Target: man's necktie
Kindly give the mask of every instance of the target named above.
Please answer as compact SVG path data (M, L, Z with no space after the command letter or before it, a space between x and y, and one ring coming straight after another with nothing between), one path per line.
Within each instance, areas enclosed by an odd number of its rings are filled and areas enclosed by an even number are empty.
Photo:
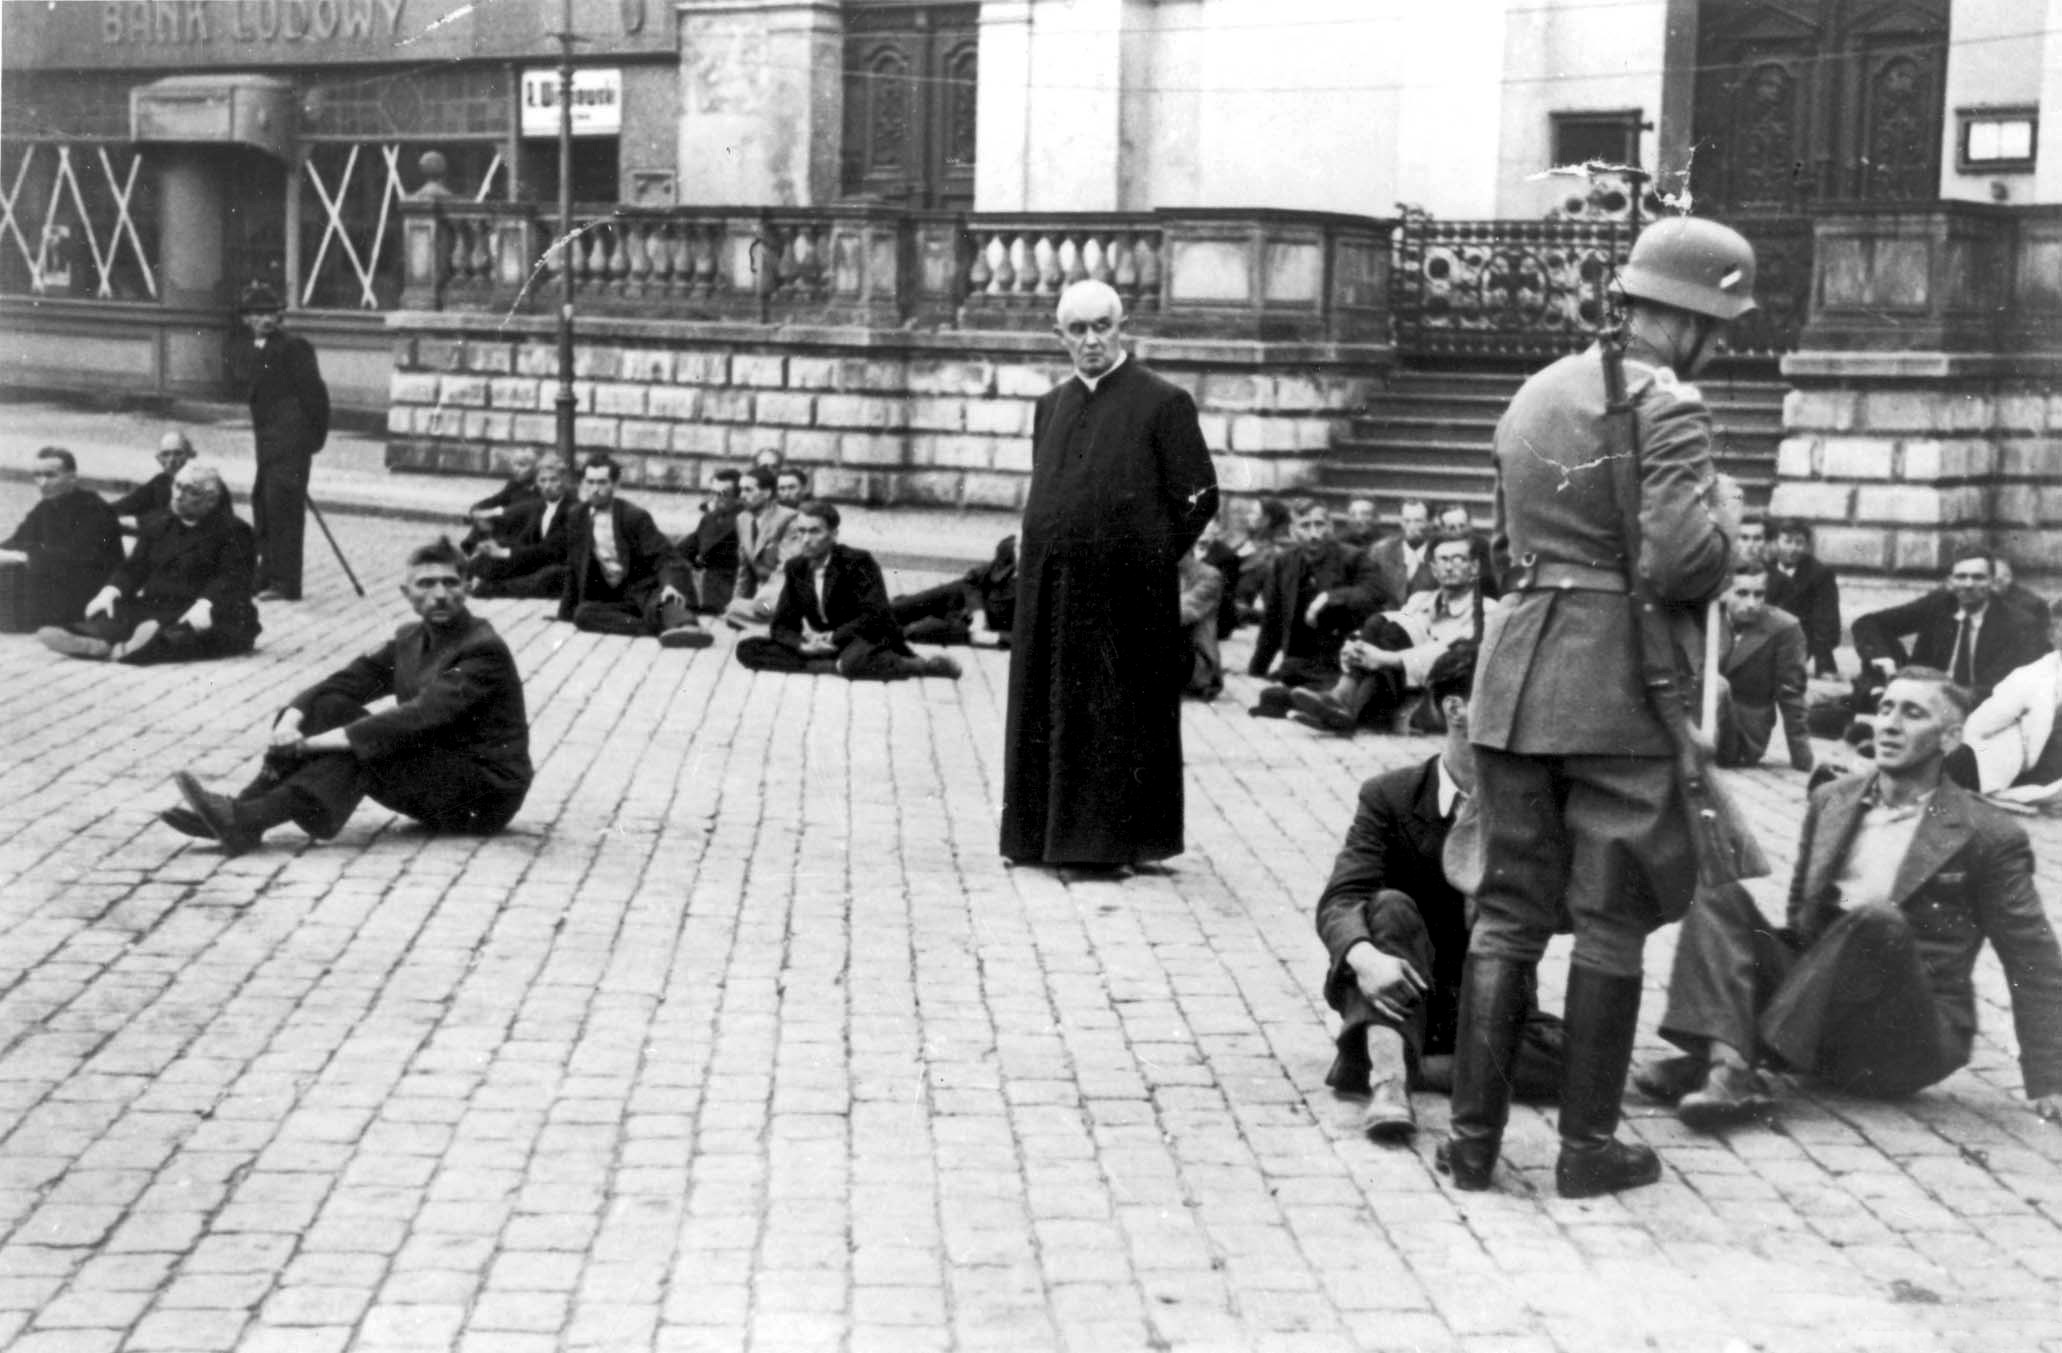
M1965 687L1973 687L1973 638L1971 616L1966 613L1961 616L1950 675L1954 682Z

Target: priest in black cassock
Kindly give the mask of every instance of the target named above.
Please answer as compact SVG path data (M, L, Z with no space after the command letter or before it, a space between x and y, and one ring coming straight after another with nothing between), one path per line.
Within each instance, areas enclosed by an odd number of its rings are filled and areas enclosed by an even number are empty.
M1105 283L1085 279L1068 287L1059 298L1056 329L1072 360L1075 373L1039 400L1035 410L1033 474L1019 541L1018 599L1012 632L1001 853L1014 863L1119 868L1165 859L1184 850L1180 698L1187 675L1187 651L1179 620L1178 563L1217 509L1216 477L1190 395L1126 356L1121 298Z

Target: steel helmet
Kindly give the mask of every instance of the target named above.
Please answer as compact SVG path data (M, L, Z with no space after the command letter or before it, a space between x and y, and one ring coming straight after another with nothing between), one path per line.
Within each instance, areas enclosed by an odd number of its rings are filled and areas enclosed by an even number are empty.
M1617 279L1622 294L1729 322L1754 309L1755 256L1751 245L1739 232L1711 220L1677 216L1656 221L1641 233Z

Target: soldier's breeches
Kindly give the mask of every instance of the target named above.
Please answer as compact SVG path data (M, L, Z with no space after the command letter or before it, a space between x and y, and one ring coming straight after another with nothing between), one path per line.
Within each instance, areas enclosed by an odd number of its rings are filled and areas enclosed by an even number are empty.
M1475 749L1486 867L1471 939L1471 954L1535 963L1555 933L1573 930L1573 963L1610 976L1639 977L1645 937L1666 919L1661 898L1686 899L1695 877L1679 806L1672 762L1663 758L1608 756L1523 756L1479 746Z

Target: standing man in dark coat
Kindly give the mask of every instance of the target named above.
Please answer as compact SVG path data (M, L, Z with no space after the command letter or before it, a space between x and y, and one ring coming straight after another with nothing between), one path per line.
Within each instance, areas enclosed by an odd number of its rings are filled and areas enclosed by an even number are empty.
M312 457L324 447L329 429L330 401L313 348L306 340L283 329L284 305L276 290L255 282L243 294L240 310L253 335L254 350L249 398L256 448L256 475L250 499L257 551L256 584L260 601L297 601L301 597L303 540Z
M31 470L40 499L0 548L23 556L26 568L25 626L33 629L78 621L88 602L123 558L120 524L113 510L96 494L78 485L76 461L69 450L52 446L38 450Z
M1114 868L1164 859L1184 850L1180 700L1187 672L1178 611L1178 563L1217 508L1216 478L1190 395L1126 357L1122 301L1108 284L1086 279L1069 286L1059 299L1056 328L1075 373L1039 400L1035 410L1033 476L1019 539L1019 579L1008 696L1001 853L1012 862Z
M261 627L251 596L252 545L250 528L235 516L217 468L196 461L182 468L174 481L172 511L145 517L134 548L84 609L84 618L39 632L39 638L51 649L78 658L145 663L201 660L249 652Z
M1561 360L1526 381L1499 423L1494 442L1496 557L1513 563L1508 598L1487 616L1470 715L1486 860L1462 991L1451 1136L1442 1157L1459 1189L1489 1188L1508 1115L1511 1078L1537 963L1556 931L1572 928L1556 1186L1562 1197L1586 1197L1658 1182L1661 1165L1652 1150L1615 1139L1642 993L1642 953L1648 932L1684 914L1696 880L1674 736L1649 698L1640 617L1649 605L1669 649L1700 650L1696 621L1729 576L1739 506L1720 492L1712 459L1712 420L1700 395L1676 377L1697 372L1715 353L1727 322L1753 309L1754 252L1739 234L1710 220L1677 217L1656 222L1640 236L1619 276L1628 307L1625 371L1639 456L1620 454L1606 398L1607 354L1600 345ZM1682 658L1656 645L1653 661L1683 690Z
M467 610L467 560L447 538L411 553L402 590L417 616L390 639L294 697L274 722L263 766L256 780L234 799L205 790L189 772L174 775L186 806L161 812L162 821L188 835L214 839L232 856L253 849L268 830L291 821L319 841L334 837L365 795L436 830L490 834L505 828L523 803L533 776L521 676L506 644L489 623ZM376 713L366 707L388 696L394 704Z

